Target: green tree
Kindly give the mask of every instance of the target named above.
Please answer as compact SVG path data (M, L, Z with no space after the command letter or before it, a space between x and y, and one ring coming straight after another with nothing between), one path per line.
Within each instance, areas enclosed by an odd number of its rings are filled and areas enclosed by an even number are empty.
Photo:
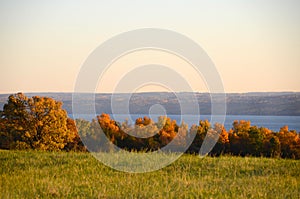
M259 128L256 126L251 126L248 132L249 135L248 140L248 151L245 153L255 156L261 156L263 152L263 148L264 142L266 135L264 129L260 128Z
M278 133L273 133L269 135L268 136L266 140L265 138L264 147L264 151L263 149L264 156L269 157L280 157L281 149L281 144L279 139L277 135L276 134Z
M78 132L82 141L86 146L89 151L99 151L104 147L102 142L103 142L102 136L101 138L102 132L101 128L98 122L98 120L94 119L90 122L83 119L77 119L75 120Z

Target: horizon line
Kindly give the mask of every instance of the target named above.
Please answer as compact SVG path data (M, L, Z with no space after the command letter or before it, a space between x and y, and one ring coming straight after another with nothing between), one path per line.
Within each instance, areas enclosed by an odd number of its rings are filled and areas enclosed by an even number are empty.
M143 91L141 92L133 92L136 94L142 94L161 93L193 93L212 94L246 94L265 93L300 93L300 91L258 91L240 92L223 92L225 93L219 92L206 92L194 91L196 92L188 91L178 91L174 92L162 91ZM79 93L84 94L132 94L129 92L119 92L115 93L111 92L74 92L66 91L68 92L52 91L43 91L39 92L39 91L30 92L26 92L18 91L19 92L5 93L0 93L0 95L9 95L18 93L31 94L58 94L56 93L67 94Z

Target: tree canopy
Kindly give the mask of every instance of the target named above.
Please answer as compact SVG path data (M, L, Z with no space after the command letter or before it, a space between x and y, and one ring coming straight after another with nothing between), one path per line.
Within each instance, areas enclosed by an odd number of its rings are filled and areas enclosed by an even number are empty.
M145 117L136 119L135 124L129 124L127 120L121 123L112 119L109 114L103 113L91 121L87 121L83 119L78 119L74 120L68 117L67 113L62 107L62 103L51 98L46 97L34 96L29 98L22 93L18 93L9 96L7 102L0 113L0 149L31 149L57 151L57 150L94 151L99 151L108 149L113 144L125 150L146 151L154 151L162 148L171 143L170 150L184 149L190 144L186 144L189 136L196 135L186 152L191 153L198 153L206 136L211 136L215 138L216 132L219 137L210 154L216 156L223 154L227 154L245 156L255 156L274 157L293 158L300 159L300 134L293 130L289 130L287 126L282 127L278 132L274 132L264 127L252 126L250 121L246 121L242 120L233 122L232 128L227 131L222 124L215 124L211 125L209 121L204 121L200 120L198 125L194 124L189 128L184 122L180 125L170 118L165 116L159 116L157 123L148 117Z
M26 97L22 92L9 96L8 101L4 106L1 115L1 122L2 126L1 133L1 147L9 149L28 149L51 150L61 150L66 146L68 142L72 142L76 136L74 132L67 128L67 112L62 109L62 103L51 98L45 97L34 96L30 98Z

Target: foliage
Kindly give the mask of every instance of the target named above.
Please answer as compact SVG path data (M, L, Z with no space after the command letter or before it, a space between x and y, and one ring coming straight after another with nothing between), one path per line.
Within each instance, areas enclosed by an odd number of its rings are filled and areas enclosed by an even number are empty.
M67 127L67 115L66 111L62 109L62 103L46 97L35 96L31 98L27 98L23 93L17 93L17 94L9 96L8 101L4 106L1 115L1 139L1 148L14 149L28 149L51 150L62 150L69 142L73 142L76 136L74 131L70 131Z
M219 137L215 145L210 153L213 156L218 156L222 154L228 154L244 156L256 156L292 158L300 159L300 140L299 135L294 131L288 131L287 127L282 128L279 133L274 132L264 127L251 126L250 121L234 121L232 129L230 129L228 133L222 124L214 124L213 129L207 120L199 122L199 125L193 125L188 132L186 124L178 126L175 121L165 117L160 116L157 123L155 123L147 117L137 119L136 122L135 128L132 127L126 122L121 125L127 128L126 133L118 126L116 121L110 119L109 114L103 114L98 118L101 127L105 133L113 143L126 149L143 150L156 150L163 147L173 141L178 144L173 146L179 148L186 145L186 136L195 133L195 138L187 151L190 153L198 153L206 136L213 136L213 134L217 133ZM157 131L157 129L161 128L157 134L145 139L131 136L127 134L131 130L149 125L147 131ZM178 133L184 131L184 133Z
M67 118L67 128L69 131L70 137L74 138L71 140L65 145L64 150L69 151L87 151L87 150L79 135L78 130L76 126L76 124L74 120L70 118Z
M189 153L198 153L206 136L217 141L209 154L213 156L218 156L222 154L229 154L243 156L255 156L293 158L300 159L300 134L293 130L289 130L287 126L282 127L279 132L274 132L264 127L251 126L250 121L233 121L232 128L227 131L222 124L215 124L212 126L208 120L204 121L200 120L198 125L192 125L190 129L184 122L179 125L173 120L165 116L159 116L157 123L147 117L140 118L136 119L135 124L129 124L127 120L121 124L111 118L109 114L103 113L91 121L80 119L73 120L67 117L66 111L62 109L62 103L49 98L36 96L29 98L21 93L9 96L8 101L4 106L0 120L0 148L5 149L24 149L80 151L107 151L112 150L113 144L123 149L131 151L154 151L162 148L168 145L168 150L173 151L184 151L189 144L187 138L195 136L187 151Z

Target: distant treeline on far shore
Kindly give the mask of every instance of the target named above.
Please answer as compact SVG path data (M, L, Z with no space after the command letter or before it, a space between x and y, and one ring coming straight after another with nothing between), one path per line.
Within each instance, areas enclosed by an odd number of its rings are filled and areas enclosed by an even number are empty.
M211 93L178 92L177 93L167 92L151 92L147 93L98 93L92 94L94 97L91 102L91 93L84 94L80 94L80 98L77 97L77 101L79 102L82 109L82 114L85 114L84 110L89 110L89 103L95 103L95 108L97 113L101 113L104 112L110 114L112 113L111 105L117 106L115 111L119 111L122 115L122 109L118 109L118 106L124 106L124 104L129 103L130 113L133 114L148 114L150 107L154 104L160 104L165 108L167 115L181 115L181 109L179 99L185 103L194 104L196 99L198 102L199 109L201 110L201 115L211 115ZM300 92L259 92L255 93L226 93L226 115L262 115L285 116L300 116ZM38 96L43 96L52 98L63 102L63 108L70 114L72 114L72 99L73 93L27 93L27 97ZM10 94L0 94L0 110L6 102L7 98ZM194 113L193 107L186 107L185 113ZM215 105L218 105L218 100L214 100ZM127 100L130 95L130 101Z
M227 130L222 125L217 123L212 125L206 120L204 121L200 120L199 124L195 124L190 127L185 123L177 124L176 121L164 116L160 116L157 123L147 117L140 118L136 119L135 124L131 125L126 121L121 123L110 118L110 115L103 113L91 121L80 119L75 120L68 118L68 114L62 107L62 102L57 101L49 97L42 97L38 96L28 97L22 93L18 93L9 96L7 101L4 105L0 120L0 149L14 149L25 150L27 149L57 151L61 150L68 151L108 151L112 144L129 151L139 151L146 152L158 150L172 142L172 147L169 151L175 151L184 148L187 153L198 153L205 138L206 137L218 135L218 140L209 155L216 156L227 154L243 156L257 156L291 158L300 159L300 135L296 131L288 129L288 126L284 126L277 131L279 132L274 132L264 127L251 126L250 121L233 121L232 128ZM192 142L188 144L188 140L191 136L195 136ZM133 131L137 136L132 136Z

